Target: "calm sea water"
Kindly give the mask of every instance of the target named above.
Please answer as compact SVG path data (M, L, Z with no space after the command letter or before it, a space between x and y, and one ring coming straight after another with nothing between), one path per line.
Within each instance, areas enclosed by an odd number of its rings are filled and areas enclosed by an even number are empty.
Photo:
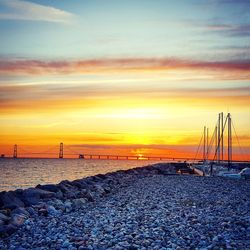
M119 170L142 166L154 163L156 161L116 160L94 160L72 159L11 159L5 158L0 160L0 191L9 190L13 190L19 188L24 188L33 187L39 184L58 183L63 180L73 180L98 174L102 174Z

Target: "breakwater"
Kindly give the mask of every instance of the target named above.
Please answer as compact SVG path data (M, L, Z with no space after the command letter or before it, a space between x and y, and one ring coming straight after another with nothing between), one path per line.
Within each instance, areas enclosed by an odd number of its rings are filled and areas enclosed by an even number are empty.
M8 194L10 199L11 192L1 193L1 211L4 223L1 228L3 237L0 241L0 249L15 249L19 247L26 249L159 249L170 248L174 249L215 248L239 248L243 249L249 247L249 206L250 182L241 180L229 180L216 177L203 177L188 175L176 175L176 166L169 164L156 164L156 165L99 175L69 182L65 181L55 185L39 185L35 188L13 191L11 201L3 203L3 196ZM20 202L15 206L14 202Z

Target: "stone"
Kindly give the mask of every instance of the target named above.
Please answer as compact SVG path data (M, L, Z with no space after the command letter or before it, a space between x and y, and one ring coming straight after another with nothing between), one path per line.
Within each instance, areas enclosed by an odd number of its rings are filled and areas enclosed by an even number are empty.
M64 248L68 248L70 245L69 241L67 240L63 242L62 247Z
M1 220L5 222L9 220L11 218L1 213L0 214L0 220Z
M56 216L60 214L61 213L57 210L56 210L54 206L50 205L47 207L47 210L48 214L52 216Z
M13 210L12 209L11 216L13 216L15 214L24 215L25 217L29 217L30 215L28 211L24 208L17 208Z
M76 199L72 200L72 205L73 203L74 208L78 208L76 209L80 208L86 204L87 200L88 199L82 198L78 198L80 199Z
M62 199L63 197L63 192L60 190L59 190L55 193L55 197L58 199Z
M68 212L72 211L72 203L70 201L66 201L64 204L65 211Z
M59 191L60 189L59 187L53 184L48 184L44 185L38 185L35 187L46 191L53 192L55 193Z
M26 209L30 215L30 216L34 216L36 213L37 215L37 213L33 207L27 207Z
M84 197L88 199L88 201L89 201L93 202L95 199L94 194L90 191L89 190L85 193Z
M73 184L66 181L62 183L69 192L75 192L76 199L59 199L55 196L46 200L39 199L43 202L33 206L34 210L49 216L32 216L24 222L24 224L16 234L0 242L0 249L15 249L19 248L32 249L92 249L129 249L133 250L140 249L164 250L169 249L209 249L225 249L229 247L240 249L247 249L247 241L250 232L249 219L245 205L249 192L249 183L242 184L240 180L223 181L214 177L201 177L182 175L172 175L162 174L153 167L125 171L120 171L114 174L107 174L108 178L104 179L100 176L88 179L89 185L82 185L80 179ZM1 230L6 233L8 227L19 228L12 224L7 225L8 221L0 226ZM50 215L49 206L52 212L59 211L61 217ZM93 195L94 203L88 202L86 195ZM112 190L112 194L106 195L106 186ZM16 214L7 209L3 215ZM198 206L194 210L191 206ZM85 187L80 189L81 185Z
M9 224L8 225L4 225L0 226L0 237L5 237L12 234L12 233L16 232L17 228L18 229L15 225Z
M17 197L15 195L14 191L10 191L8 192L1 192L0 195L0 200L3 208L16 209L14 208L20 207L24 207L24 203Z
M10 221L10 225L11 224L18 227L19 226L20 226L24 223L27 218L25 215L18 214L14 214L14 216L13 214Z
M64 204L62 200L58 199L56 199L50 202L52 203L49 204L53 205L56 209L63 209L64 208Z
M34 205L39 203L41 199L46 199L50 198L55 197L55 193L47 191L37 188L30 188L25 190L24 190L22 199L27 206Z

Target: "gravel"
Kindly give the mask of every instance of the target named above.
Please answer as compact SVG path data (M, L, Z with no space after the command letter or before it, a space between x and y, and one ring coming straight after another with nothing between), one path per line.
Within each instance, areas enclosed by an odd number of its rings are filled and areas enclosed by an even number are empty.
M127 174L118 174L119 181L109 193L103 195L91 202L83 200L74 201L78 206L73 206L74 202L68 200L63 203L67 209L61 210L55 209L57 201L49 201L49 213L39 214L34 207L33 215L28 218L18 231L6 238L0 239L0 249L97 249L122 249L206 249L250 249L250 180L238 180L224 179L220 177L202 177L191 175L171 175L153 174L149 175Z

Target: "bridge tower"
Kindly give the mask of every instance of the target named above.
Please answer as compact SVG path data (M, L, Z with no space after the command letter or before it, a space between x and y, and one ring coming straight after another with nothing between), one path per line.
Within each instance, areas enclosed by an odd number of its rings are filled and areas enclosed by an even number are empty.
M60 145L59 156L59 158L63 158L63 143L61 141Z
M17 144L14 145L13 158L17 158Z

